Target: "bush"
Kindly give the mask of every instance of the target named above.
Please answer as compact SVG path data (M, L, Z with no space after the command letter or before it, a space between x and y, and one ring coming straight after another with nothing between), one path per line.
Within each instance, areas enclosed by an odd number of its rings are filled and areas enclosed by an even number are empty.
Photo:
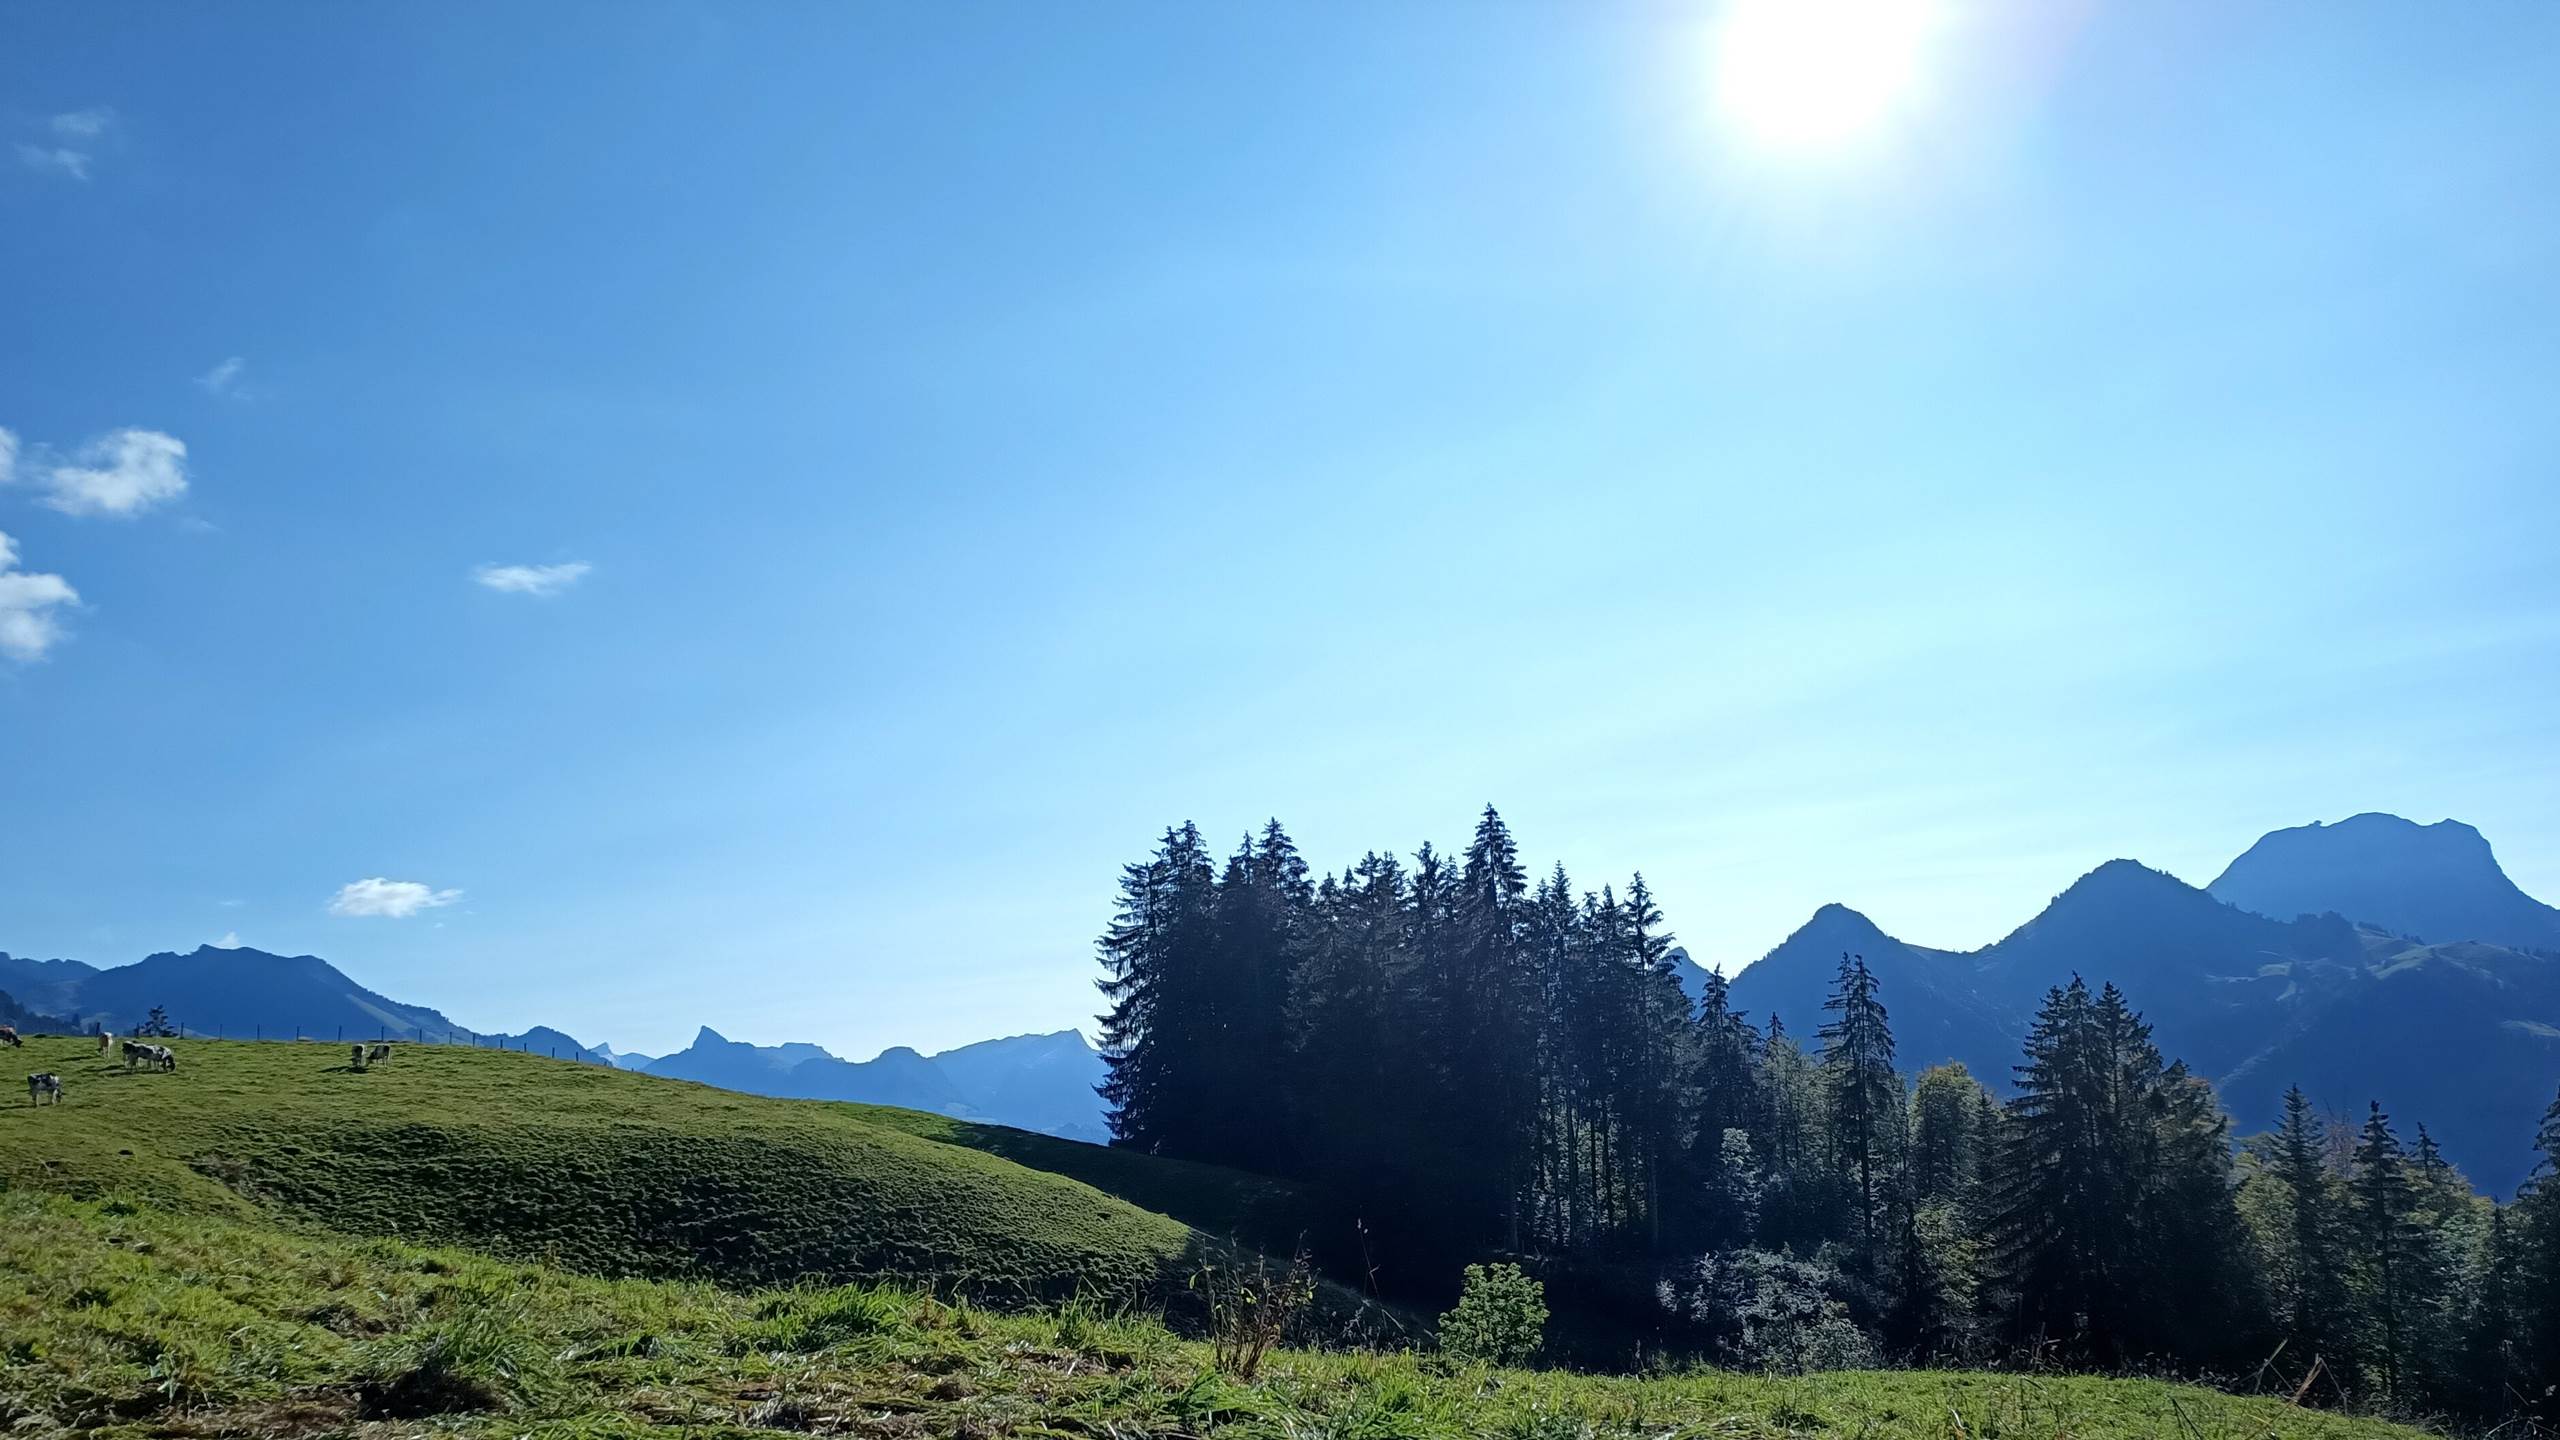
M1739 1249L1702 1256L1685 1271L1661 1282L1657 1293L1666 1311L1700 1328L1720 1364L1737 1369L1799 1374L1820 1370L1870 1368L1878 1358L1873 1340L1852 1320L1848 1298L1854 1289L1847 1277L1835 1268L1763 1250Z
M1456 1306L1440 1318L1439 1330L1443 1352L1455 1358L1497 1365L1518 1365L1539 1350L1548 1313L1542 1284L1509 1263L1489 1266L1470 1265L1465 1268L1461 1296Z
M1224 1266L1204 1265L1192 1276L1191 1285L1207 1302L1215 1370L1243 1381L1252 1381L1264 1356L1303 1324L1317 1290L1307 1256L1299 1254L1284 1268L1257 1254L1249 1261Z

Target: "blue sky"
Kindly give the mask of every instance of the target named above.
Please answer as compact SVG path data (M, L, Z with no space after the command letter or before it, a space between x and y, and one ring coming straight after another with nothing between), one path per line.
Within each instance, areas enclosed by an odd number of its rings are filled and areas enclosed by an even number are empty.
M1177 819L1228 835L1277 812L1320 863L1462 835L1483 802L1588 883L1642 868L1692 948L1732 969L1835 899L1924 944L1986 943L2098 861L2131 854L2200 883L2265 829L2373 809L2478 824L2528 890L2560 889L2560 105L2560 8L1945 4L1855 142L1804 144L1737 115L1731 16L1686 6L11 5L0 29L0 424L15 441L0 534L0 949L111 964L219 938L319 955L486 1030L542 1022L647 1051L699 1025L859 1053L1081 1023L1116 868Z

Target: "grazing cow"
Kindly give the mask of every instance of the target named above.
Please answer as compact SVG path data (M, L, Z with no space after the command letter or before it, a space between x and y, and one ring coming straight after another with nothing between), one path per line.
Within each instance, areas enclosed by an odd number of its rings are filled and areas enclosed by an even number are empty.
M152 1047L134 1040L122 1041L121 1051L129 1071L154 1058L150 1053Z
M351 1048L350 1068L357 1071L366 1070L366 1046L361 1043L355 1043Z
M154 1045L147 1047L151 1052L151 1059L163 1073L174 1073L177 1068L177 1060L173 1048L163 1045Z
M37 1104L39 1095L49 1096L51 1103L59 1104L63 1097L63 1085L59 1075L51 1073L40 1073L27 1076L31 1106Z
M0 1043L4 1043L13 1048L22 1048L23 1042L14 1027L8 1026L0 1026Z
M391 1056L391 1046L386 1043L378 1043L369 1047L367 1054L367 1064L383 1062Z
M97 1037L97 1044L98 1052L102 1055L109 1054L113 1046L115 1038L111 1032L101 1032Z

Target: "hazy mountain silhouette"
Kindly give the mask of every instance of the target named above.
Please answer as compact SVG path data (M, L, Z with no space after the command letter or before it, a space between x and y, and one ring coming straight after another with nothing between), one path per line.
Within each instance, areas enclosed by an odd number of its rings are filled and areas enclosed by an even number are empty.
M79 1028L95 1025L116 1032L132 1031L157 1006L185 1032L243 1038L427 1038L499 1045L567 1056L585 1053L587 1047L569 1034L544 1026L517 1035L470 1032L435 1009L399 1002L363 987L318 956L280 956L248 947L224 948L207 945L187 954L164 951L129 965L102 969L75 961L29 961L0 956L0 989L22 984L34 998L21 1003L64 1017Z
M1101 1056L1079 1031L1070 1029L1046 1034L1028 1034L979 1042L928 1057L961 1091L976 1115L1003 1124L1102 1143L1109 1139L1104 1107L1095 1089L1106 1075Z
M704 1026L690 1047L637 1067L651 1073L767 1096L894 1105L1099 1142L1108 1139L1101 1101L1093 1089L1104 1073L1099 1054L1074 1030L985 1041L929 1057L907 1047L894 1047L870 1061L847 1061L811 1044L759 1046L731 1040Z
M1893 939L1856 912L1833 904L1733 980L1733 1004L1763 1019L1774 1008L1809 1049L1842 952L1861 953L1880 980L1906 1072L1954 1058L1996 1088L2010 1084L2022 1037L2045 993L2074 976L2118 984L2150 1022L2163 1051L2214 1081L2243 1133L2273 1125L2284 1088L2299 1082L2318 1104L2355 1115L2377 1098L2411 1131L2422 1120L2452 1159L2490 1190L2510 1193L2529 1169L2532 1130L2560 1080L2560 960L2484 942L2417 943L2378 925L2352 923L2326 905L2277 920L2130 861L2117 859L2089 872L2003 940L1973 952L1938 951ZM2498 885L2483 884L2477 864L2445 870L2457 880L2434 891L2512 918L2528 911L2484 908L2504 890L2546 911L2507 882L2480 841L2473 852ZM2391 817L2364 817L2334 828L2415 831L2454 852L2469 826L2417 827ZM2291 876L2309 875L2291 841L2273 846Z
M70 1014L69 998L81 982L98 973L97 968L82 962L64 959L42 960L12 956L0 950L0 991L6 991L30 1011Z
M75 1028L67 1018L54 1016L33 1009L21 1003L5 991L0 991L0 1024L14 1028L23 1033L39 1033Z
M688 1048L660 1058L645 1067L647 1073L775 1097L850 1101L956 1113L965 1103L957 1087L918 1053L905 1047L894 1048L867 1062L846 1061L810 1044L763 1047L729 1040L704 1026Z
M2269 833L2252 846L2207 887L2217 897L2257 913L2280 918L2325 913L2433 942L2472 940L2522 949L2560 951L2560 911L2525 894L2503 871L2483 835L2454 819L2423 826L2397 816L2367 812L2329 826L2318 823Z

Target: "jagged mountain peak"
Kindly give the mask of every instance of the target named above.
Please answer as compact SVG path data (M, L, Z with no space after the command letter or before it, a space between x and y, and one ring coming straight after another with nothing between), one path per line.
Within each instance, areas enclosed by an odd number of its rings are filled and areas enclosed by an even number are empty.
M1838 902L1823 904L1771 954L1813 944L1857 950L1861 948L1899 945L1870 918L1861 912Z
M2203 898L2204 893L2174 876L2133 859L2119 858L2104 862L2079 878L2058 897L2054 903L2116 897Z

